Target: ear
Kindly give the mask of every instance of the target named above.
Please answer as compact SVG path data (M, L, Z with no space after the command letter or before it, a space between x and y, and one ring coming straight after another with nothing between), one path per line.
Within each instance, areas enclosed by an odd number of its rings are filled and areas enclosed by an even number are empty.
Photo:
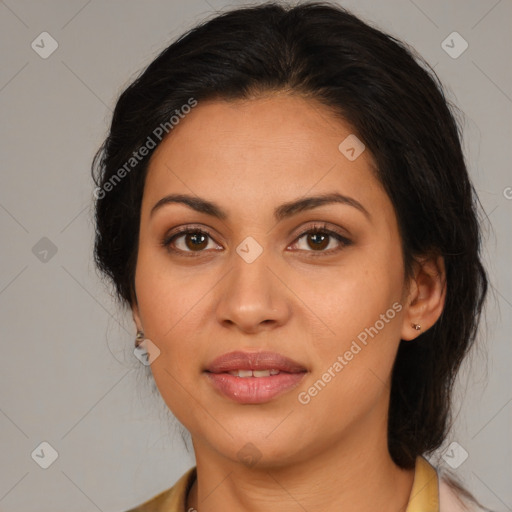
M441 256L435 255L432 256L417 258L414 264L414 275L410 278L407 298L405 302L406 305L404 313L401 335L401 339L406 340L412 340L433 326L441 315L444 307L446 294L446 276L444 260ZM417 331L413 325L419 325L421 328Z
M136 326L137 331L143 331L142 324L139 311L138 304L136 297L134 292L132 292L132 306L131 304L132 317Z

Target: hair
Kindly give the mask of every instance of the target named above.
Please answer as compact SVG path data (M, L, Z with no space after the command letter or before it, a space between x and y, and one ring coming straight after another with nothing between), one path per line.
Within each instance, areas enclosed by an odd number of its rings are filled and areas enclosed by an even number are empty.
M137 259L141 202L149 160L153 152L148 141L160 143L156 128L165 126L165 132L172 136L169 120L192 101L219 100L246 100L281 91L318 101L350 126L376 161L375 173L393 204L399 227L406 276L411 276L414 261L424 255L439 255L444 257L447 289L444 310L435 324L411 343L401 340L392 372L388 425L388 448L394 462L402 468L414 468L416 456L432 453L445 439L449 427L452 389L460 364L475 340L488 285L486 272L481 262L481 237L478 216L479 202L467 170L461 146L462 131L437 75L415 51L400 41L365 22L338 5L327 2L308 2L293 7L273 2L223 12L189 30L159 54L119 96L108 135L93 159L92 173L96 188L94 257L98 268L114 285L116 297L125 307L135 304L134 278ZM145 145L147 154L142 157L136 152Z

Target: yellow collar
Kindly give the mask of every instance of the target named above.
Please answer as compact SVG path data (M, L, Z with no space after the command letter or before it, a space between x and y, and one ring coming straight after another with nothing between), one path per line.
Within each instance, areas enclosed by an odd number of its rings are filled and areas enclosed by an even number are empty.
M414 480L407 507L406 512L439 512L439 501L438 478L436 469L423 457L420 456L416 459Z

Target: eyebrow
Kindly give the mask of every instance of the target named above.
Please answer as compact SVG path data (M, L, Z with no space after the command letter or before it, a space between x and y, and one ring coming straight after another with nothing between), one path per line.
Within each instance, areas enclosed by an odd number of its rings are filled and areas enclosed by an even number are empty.
M371 216L364 206L359 202L353 198L337 193L328 193L326 194L306 197L301 199L284 203L274 209L274 219L279 222L298 213L316 208L324 205L337 203L347 205L355 208L361 212L371 221ZM174 203L183 204L198 212L215 217L221 220L226 220L228 217L228 213L215 203L200 197L183 194L171 194L160 199L151 209L150 217L159 209L166 205Z

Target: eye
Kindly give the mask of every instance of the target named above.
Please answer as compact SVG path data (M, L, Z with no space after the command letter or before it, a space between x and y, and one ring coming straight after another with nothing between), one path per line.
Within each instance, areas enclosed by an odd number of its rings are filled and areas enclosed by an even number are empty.
M347 246L351 245L353 243L349 239L337 232L327 228L325 224L320 225L315 225L311 228L301 234L297 239L299 242L302 238L307 237L305 241L307 247L312 247L313 251L306 249L300 249L308 252L315 252L320 254L311 254L314 256L328 255L337 252ZM328 250L324 249L329 246L333 238L338 242L338 247ZM296 241L294 245L299 244Z
M162 246L173 252L193 257L201 255L208 247L208 239L213 240L211 236L208 232L193 226L185 226L167 237L161 242ZM337 252L347 246L352 244L351 240L322 224L323 225L315 225L300 235L291 247L297 244L302 238L307 237L306 242L313 250L298 248L307 252L317 252L311 256L328 255ZM338 247L326 251L325 248L329 246L333 238L338 243Z
M161 245L171 251L181 253L199 253L204 252L208 245L208 238L212 239L208 232L195 227L187 226L179 229L173 234L164 238ZM186 256L197 256L194 254L189 254ZM176 247L173 245L181 245L181 247ZM182 242L177 244L176 241Z

